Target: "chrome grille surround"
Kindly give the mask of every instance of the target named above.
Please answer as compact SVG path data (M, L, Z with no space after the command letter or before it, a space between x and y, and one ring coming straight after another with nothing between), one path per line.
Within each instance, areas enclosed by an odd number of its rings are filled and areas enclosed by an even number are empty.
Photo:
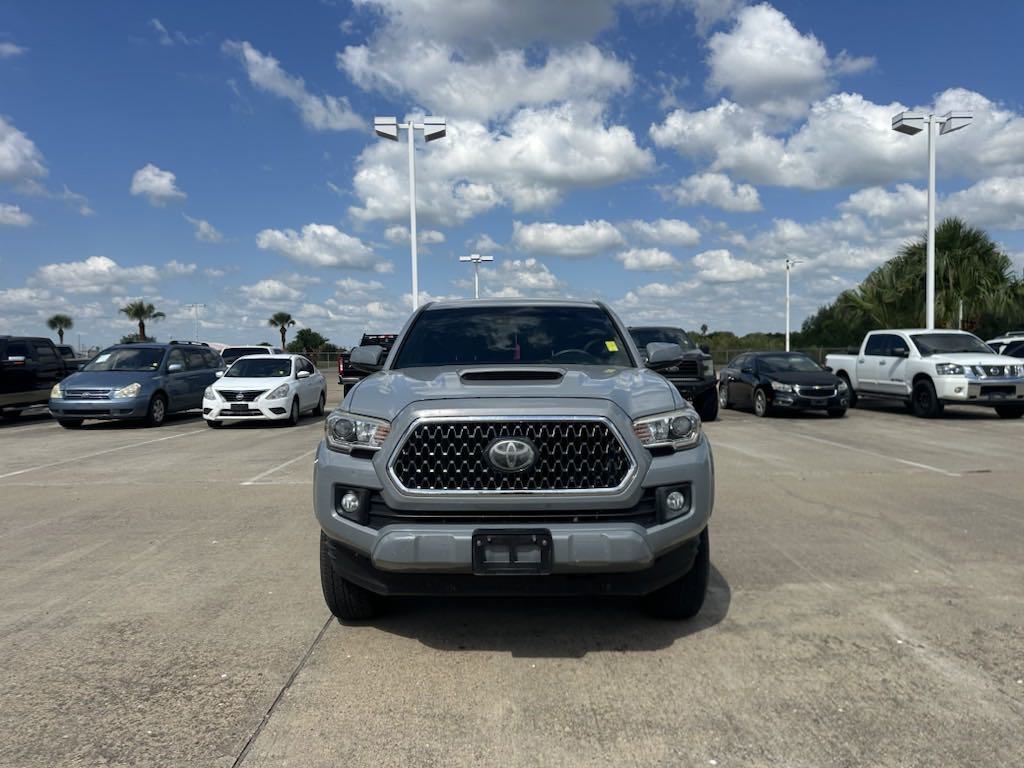
M836 385L795 385L795 393L803 397L816 398L830 398L836 396L837 390Z
M64 391L64 399L75 400L103 400L110 399L113 390L108 388L69 388Z
M264 394L266 390L259 391L245 390L216 390L222 399L228 402L253 402L260 396Z
M432 416L415 419L401 436L388 464L389 477L403 494L429 496L464 495L487 496L525 495L608 495L620 492L632 481L637 471L637 462L614 424L603 416ZM538 448L538 458L533 467L513 475L492 469L486 459L486 447L499 437L528 437ZM419 487L414 484L417 475L424 478ZM593 466L595 460L604 464Z

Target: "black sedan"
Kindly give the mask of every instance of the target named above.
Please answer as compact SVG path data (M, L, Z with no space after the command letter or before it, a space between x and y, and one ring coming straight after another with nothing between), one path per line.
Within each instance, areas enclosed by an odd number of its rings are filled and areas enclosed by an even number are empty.
M773 410L825 410L830 417L839 418L845 415L849 402L849 392L846 383L804 354L792 352L754 352L738 355L720 371L719 402L721 408L743 407L752 408L756 416L765 417Z

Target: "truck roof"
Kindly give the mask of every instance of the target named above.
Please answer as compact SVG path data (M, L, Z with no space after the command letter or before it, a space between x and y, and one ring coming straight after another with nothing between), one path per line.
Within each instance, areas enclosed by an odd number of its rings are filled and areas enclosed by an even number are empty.
M902 328L900 329L879 329L867 332L870 334L879 333L902 333L909 334L932 333L954 333L970 335L975 335L970 332L958 329L950 329L936 328L932 329L918 328Z
M443 309L467 307L512 306L561 306L602 307L601 303L593 300L534 298L490 298L488 299L450 299L434 301L424 305L423 310L428 311L434 309Z

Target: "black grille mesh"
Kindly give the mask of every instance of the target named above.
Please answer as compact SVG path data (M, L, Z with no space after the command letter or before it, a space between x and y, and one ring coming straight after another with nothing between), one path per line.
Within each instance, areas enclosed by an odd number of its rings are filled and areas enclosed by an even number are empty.
M405 489L431 491L527 491L606 490L616 488L624 481L631 467L630 457L610 428L602 421L510 420L506 421L461 421L421 423L414 428L394 459L392 467L396 477ZM533 466L519 473L511 474L496 471L488 461L485 453L494 440L509 437L527 437L537 448L537 457Z
M241 391L231 390L220 390L219 393L223 399L229 402L252 402L266 391L253 391L245 390Z

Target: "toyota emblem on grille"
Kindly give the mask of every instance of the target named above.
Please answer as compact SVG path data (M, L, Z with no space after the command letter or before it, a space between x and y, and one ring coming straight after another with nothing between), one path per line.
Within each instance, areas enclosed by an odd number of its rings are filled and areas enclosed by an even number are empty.
M493 468L502 472L520 472L529 468L534 464L536 457L536 450L530 441L514 438L502 438L493 442L487 449L487 459Z

